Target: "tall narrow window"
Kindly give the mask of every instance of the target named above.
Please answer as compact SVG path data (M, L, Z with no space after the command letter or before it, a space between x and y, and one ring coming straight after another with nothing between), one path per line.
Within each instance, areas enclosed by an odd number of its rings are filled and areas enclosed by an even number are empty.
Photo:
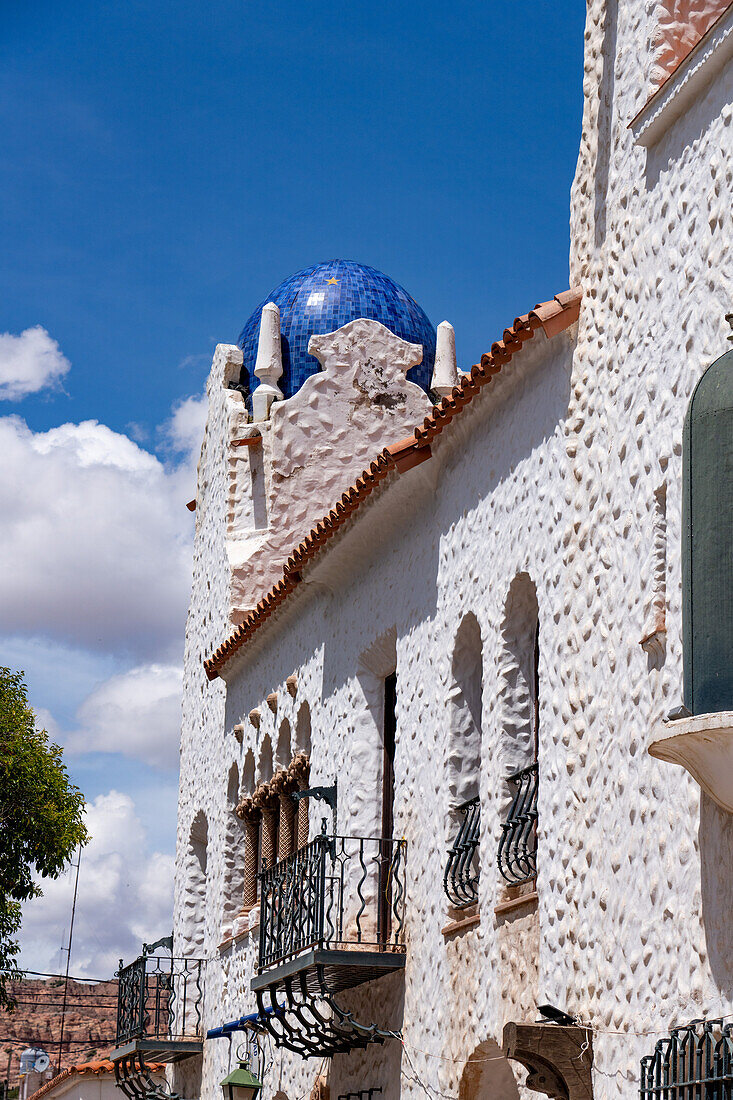
M682 561L684 702L692 716L733 710L733 555L731 551L731 532L733 522L733 349L710 365L699 380L691 399L684 424L683 447Z
M292 854L295 846L295 804L291 796L294 788L294 781L288 770L291 759L291 728L288 720L284 719L281 725L278 740L276 759L278 770L273 781L274 788L279 800L278 821L278 844L277 859L281 860Z
M478 901L480 820L480 792L483 664L480 628L474 614L469 614L463 620L457 632L452 661L452 685L448 697L449 752L447 764L448 806L448 855L444 870L444 888L450 902L455 908L464 909Z
M224 866L224 889L221 936L226 937L231 934L234 921L240 912L243 901L246 857L246 827L238 813L239 797L239 773L236 763L229 770L227 790Z
M397 685L396 672L385 677L384 686L384 705L382 767L382 848L380 856L379 909L379 940L386 943L390 935L391 889L391 877L389 873L392 856L392 838L394 823L394 760L395 754Z
M536 875L538 775L540 724L540 678L539 619L536 589L528 574L522 573L512 583L507 600L503 630L505 653L502 681L502 755L507 769L504 796L504 810L498 854L498 867L504 882L513 886L529 881Z
M260 841L260 865L272 866L277 859L278 847L279 801L276 794L272 791L271 784L273 777L273 752L270 738L266 735L263 741L260 757L260 784L255 793L254 803L261 810Z
M311 744L311 726L310 709L306 701L301 706L297 717L295 734L296 750L296 757L298 761L297 784L300 790L307 790L309 783ZM302 847L308 843L309 835L309 798L299 800L297 811L297 848Z
M261 811L254 805L253 798L255 787L255 763L252 751L248 750L245 759L242 776L243 796L238 805L236 811L244 826L244 865L242 906L241 915L247 915L256 904L258 899L258 884L257 875L259 868L260 832Z

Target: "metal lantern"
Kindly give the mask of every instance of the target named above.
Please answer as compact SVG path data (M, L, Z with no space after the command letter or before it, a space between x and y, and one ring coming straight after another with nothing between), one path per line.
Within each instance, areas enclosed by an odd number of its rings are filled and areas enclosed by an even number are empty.
M224 1096L224 1100L255 1100L262 1088L262 1082L252 1071L250 1067L254 1056L256 1069L261 1073L258 1047L256 1038L250 1037L247 1042L241 1045L237 1051L236 1055L239 1065L221 1083Z
M250 1071L248 1062L240 1061L238 1067L229 1074L221 1083L224 1096L224 1100L255 1100L262 1087L262 1082Z

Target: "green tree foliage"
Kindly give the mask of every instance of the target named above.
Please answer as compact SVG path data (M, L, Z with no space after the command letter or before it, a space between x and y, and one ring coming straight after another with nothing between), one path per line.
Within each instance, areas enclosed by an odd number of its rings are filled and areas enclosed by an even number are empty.
M36 728L34 711L29 707L23 674L0 666L0 1006L11 1005L7 983L17 972L14 959L20 949L16 937L21 921L21 903L42 893L36 881L38 877L59 877L78 845L89 839L83 820L84 796L70 781L59 746L49 741L47 733Z

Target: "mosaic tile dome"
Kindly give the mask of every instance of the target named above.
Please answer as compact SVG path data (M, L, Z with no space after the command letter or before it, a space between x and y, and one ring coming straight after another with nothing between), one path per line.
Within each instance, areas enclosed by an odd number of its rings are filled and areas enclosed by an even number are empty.
M306 268L288 278L267 296L250 317L237 340L243 351L242 381L254 389L258 381L253 373L256 360L261 310L266 303L273 302L280 307L283 373L278 383L286 398L292 396L308 377L321 369L318 361L307 352L310 335L330 332L357 318L369 318L380 322L401 338L423 346L423 362L408 373L409 379L428 391L432 375L435 353L435 330L424 312L404 289L386 275L370 267L350 261L332 260Z

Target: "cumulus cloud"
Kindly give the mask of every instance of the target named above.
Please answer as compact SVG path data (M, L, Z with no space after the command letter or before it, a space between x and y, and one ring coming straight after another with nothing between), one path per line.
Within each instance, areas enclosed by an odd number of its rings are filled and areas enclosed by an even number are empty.
M73 753L103 752L116 753L140 760L155 767L177 769L181 710L182 673L179 666L153 664L134 668L106 680L87 697L78 710L79 728L65 738L66 748Z
M87 808L87 823L91 836L90 842L82 852L71 964L72 973L80 976L102 978L111 977L121 957L129 961L139 953L142 942L151 942L170 931L172 924L173 856L149 851L145 832L131 796L113 790L96 798ZM47 880L41 883L45 895L24 905L21 965L51 972L57 971L60 963L59 948L67 939L74 884L73 871L56 880Z
M158 436L167 443L164 462L129 437L93 420L36 433L18 416L0 417L0 515L0 640L7 662L24 669L39 721L65 749L72 776L107 792L97 753L115 754L115 783L136 789L99 794L87 807L91 841L83 852L71 971L96 978L111 975L121 957L134 958L142 941L150 942L171 929L173 855L153 848L168 848L174 834L181 689L180 657L191 578L192 520L184 505L195 493L195 464L205 421L205 398L181 401ZM38 970L57 970L60 947L67 935L74 878L43 882L44 896L24 907L21 963ZM31 391L31 374L3 373L5 349L0 345L0 398ZM157 768L150 777L123 757ZM45 385L61 376L48 368Z
M186 453L197 459L201 445L206 421L208 405L206 394L187 397L176 405L169 420L163 426L161 433L165 442L172 446L175 451Z
M70 363L63 355L58 344L45 329L39 325L27 329L17 336L10 333L0 333L0 400L16 401L47 388L56 388L70 368Z
M190 581L192 524L183 504L194 494L191 468L168 467L127 437L93 420L34 433L19 416L0 417L0 451L4 475L0 479L0 561L0 629L4 634L38 635L94 650L129 653L137 661L169 660L180 651Z

